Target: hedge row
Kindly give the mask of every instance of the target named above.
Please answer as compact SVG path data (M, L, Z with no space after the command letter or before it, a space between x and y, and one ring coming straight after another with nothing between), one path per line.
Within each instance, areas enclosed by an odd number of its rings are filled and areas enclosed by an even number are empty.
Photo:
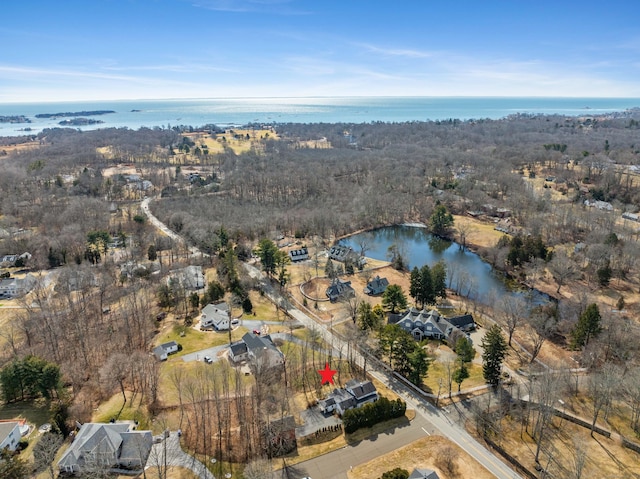
M366 404L362 407L348 410L342 415L343 425L346 433L352 433L361 428L374 426L373 425L386 420L403 416L406 410L406 403L400 399L392 401L384 397L382 397L375 402Z

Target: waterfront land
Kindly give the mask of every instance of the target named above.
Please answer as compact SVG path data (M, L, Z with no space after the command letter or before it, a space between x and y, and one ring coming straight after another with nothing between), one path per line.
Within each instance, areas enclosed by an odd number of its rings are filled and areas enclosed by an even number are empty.
M576 472L577 450L591 450L584 469L635 478L637 453L621 447L622 439L637 442L640 378L636 373L640 277L638 151L634 145L639 120L632 113L599 117L522 116L495 121L344 125L252 125L236 130L46 130L33 141L4 147L0 227L3 274L30 286L15 297L0 300L2 366L33 353L60 367L62 380L51 402L68 405L68 423L128 418L155 431L182 429L182 447L222 471L224 466L235 475L266 452L264 426L290 414L301 427L309 410L332 389L319 383L317 371L330 361L341 386L353 378L366 379L361 353L372 353L367 371L390 376L371 377L382 396L425 399L442 406L470 405L454 419L481 440L496 443L530 472L543 466L553 478ZM376 274L401 287L411 304L411 273L402 267L403 244L396 244L385 259L367 257L368 244L353 253L368 258L362 270L337 260L340 279L352 282L354 297L331 303L324 293L332 280L327 258L333 242L356 231L415 222L480 254L513 287L534 288L552 297L543 309L505 298L469 298L460 269L446 298L428 306L448 317L471 312L481 329L472 335L477 352L459 396L450 379L456 352L446 341L426 340L419 345L431 362L420 382L426 396L413 396L392 386L391 358L380 342L381 333L360 327L359 305L382 306L382 298L361 293ZM269 372L228 361L228 344L253 331L270 335L286 359L284 371ZM511 340L499 390L484 387L481 364L482 334L496 323ZM340 430L300 440L298 453L289 456L291 466L350 441ZM202 307L223 299L230 307L230 317L238 321L232 332L199 330ZM612 434L613 440L592 437L590 428L571 426L581 445L571 448L564 423L544 412L556 409L578 416ZM309 258L299 263L282 262L270 271L255 248L262 239L272 241L280 256L305 247ZM600 321L587 340L576 344L576 328L588 305L599 308ZM148 354L155 346L175 340L183 349L163 363ZM201 267L207 283L193 290L180 271L189 266ZM440 205L453 214L452 223L438 231L432 216ZM349 478L373 477L382 465L355 466ZM144 199L163 227L160 231L141 204ZM553 396L543 396L540 383L553 389ZM295 309L308 318L301 322L290 312ZM19 263L14 256L29 252Z

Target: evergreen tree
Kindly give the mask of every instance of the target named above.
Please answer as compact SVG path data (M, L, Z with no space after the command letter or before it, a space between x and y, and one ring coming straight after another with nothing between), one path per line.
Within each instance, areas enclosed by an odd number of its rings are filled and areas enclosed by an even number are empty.
M483 351L482 359L483 361L483 377L487 383L495 387L499 384L501 372L502 363L506 355L507 349L507 344L499 325L493 325L487 332L484 337L481 344Z
M6 448L0 449L0 477L4 479L26 479L29 475L29 469L25 461L19 456L14 454Z
M394 284L388 286L383 294L382 299L382 305L384 309L389 311L395 314L399 309L401 310L406 309L407 305L407 300L401 287L401 286Z
M264 238L259 243L255 251L255 253L260 259L263 271L265 271L269 277L273 276L275 274L276 270L280 251L275 243L268 238Z
M381 479L406 479L408 478L410 474L407 470L397 467L389 471L384 472L381 477Z
M431 230L436 236L444 236L453 225L454 221L453 216L449 213L444 205L440 204L436 206L436 207L431 217L429 222Z
M325 274L328 278L333 279L337 277L336 270L333 263L331 259L329 258L326 263L325 268Z
M444 261L440 260L431 268L431 272L432 286L435 297L437 298L446 299L446 265Z
M587 345L592 337L596 336L600 333L602 329L600 324L601 318L597 304L591 303L580 316L578 321L571 334L571 345L573 349L579 349Z
M466 364L462 361L454 371L452 377L453 381L458 385L458 393L461 389L461 384L465 379L469 378L469 373Z
M422 385L423 379L427 374L430 363L429 357L424 349L414 342L414 350L408 354L409 363L411 367L407 377L414 384L419 387Z

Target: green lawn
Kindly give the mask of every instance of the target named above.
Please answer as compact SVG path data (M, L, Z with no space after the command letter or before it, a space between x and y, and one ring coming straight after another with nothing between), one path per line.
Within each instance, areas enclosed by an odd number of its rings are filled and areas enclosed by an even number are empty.
M228 332L202 331L176 323L171 330L158 336L156 339L157 344L165 343L173 340L182 346L182 350L175 354L170 356L169 360L194 352L204 349L229 343L229 337ZM238 341L248 330L245 328L240 327L232 332L232 341Z
M5 404L0 405L0 419L13 419L24 418L30 423L35 424L36 428L46 423L50 423L50 405L49 401L43 400L39 400L35 401L27 401Z
M129 400L131 397L131 393L127 392L127 402L123 409L123 397L121 393L116 394L107 401L102 403L94 413L92 420L98 422L108 423L111 419L122 420L135 420L139 422L139 429L148 429L150 424L150 420L145 406L140 406L140 394L136 397L132 405Z

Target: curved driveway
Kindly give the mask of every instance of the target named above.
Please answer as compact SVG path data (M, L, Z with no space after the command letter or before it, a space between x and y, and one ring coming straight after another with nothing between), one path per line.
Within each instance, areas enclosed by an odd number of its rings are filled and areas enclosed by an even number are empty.
M498 479L523 479L520 475L505 464L449 417L447 413L437 408L386 372L374 369L374 365L368 362L367 369L370 374L393 390L407 403L407 407L412 408L438 432L455 443L469 454ZM348 351L349 345L327 329L326 325L316 321L306 314L289 304L287 300L269 283L260 270L244 262L245 268L250 276L260 280L266 295L276 304L283 305L289 315L308 328L316 330L327 344L331 344L335 349ZM152 223L177 241L183 241L181 237L169 229L150 213L148 207L149 199L144 199L142 208ZM342 472L334 471L332 475L326 476L319 469L315 474L315 479L346 477L346 468ZM353 356L360 366L364 367L365 361L358 351L354 349ZM316 459L330 464L332 460L332 455L341 451L337 451ZM192 253L200 253L196 247L190 247ZM302 463L295 467L304 468L306 463ZM366 446L367 442L363 441L358 447Z

